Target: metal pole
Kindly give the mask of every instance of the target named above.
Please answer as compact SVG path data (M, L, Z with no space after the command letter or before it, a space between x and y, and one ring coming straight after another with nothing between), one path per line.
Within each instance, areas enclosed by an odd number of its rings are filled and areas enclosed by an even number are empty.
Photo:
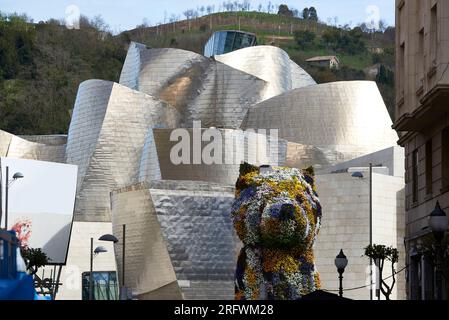
M93 238L91 238L90 253L90 265L89 284L89 300L93 300L93 262Z
M441 243L439 239L437 240L436 249L436 268L435 273L436 279L436 289L435 296L436 300L442 300L442 281L440 265L441 263Z
M342 297L343 297L343 272L339 272L339 296Z
M123 243L122 250L122 285L123 291L126 291L123 294L127 296L127 294L125 284L125 253L126 235L126 224L123 224L122 229L122 239Z
M9 185L9 168L10 167L6 166L6 179L5 202L5 230L8 230L8 209Z
M56 280L55 286L53 290L53 299L56 300L56 296L58 292L60 279L61 271L62 269L62 265L60 265L59 268Z
M373 242L373 227L372 223L373 209L373 181L372 177L373 173L373 166L371 162L369 165L369 219L369 238L370 246L372 246ZM373 300L373 291L372 287L373 279L373 261L374 260L370 259L370 300Z

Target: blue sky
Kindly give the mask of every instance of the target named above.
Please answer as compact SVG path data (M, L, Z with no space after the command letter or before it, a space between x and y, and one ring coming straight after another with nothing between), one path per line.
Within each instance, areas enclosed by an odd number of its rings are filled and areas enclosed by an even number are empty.
M217 8L224 1L208 0L191 0L187 1L173 0L164 0L160 1L152 0L0 0L0 11L8 13L25 13L37 22L51 18L63 19L67 16L66 11L67 7L71 5L77 6L81 14L92 17L100 14L114 32L131 29L140 24L146 19L151 25L164 22L164 15L169 19L172 14L184 16L182 14L185 10L199 6L213 5ZM305 7L316 6L320 20L325 22L334 21L333 17L338 17L338 24L350 23L354 26L359 23L379 18L384 20L390 25L394 25L394 19L395 0L288 0L274 0L270 3L277 5L283 3L301 10ZM256 9L259 4L267 5L269 1L265 0L251 0L252 9Z

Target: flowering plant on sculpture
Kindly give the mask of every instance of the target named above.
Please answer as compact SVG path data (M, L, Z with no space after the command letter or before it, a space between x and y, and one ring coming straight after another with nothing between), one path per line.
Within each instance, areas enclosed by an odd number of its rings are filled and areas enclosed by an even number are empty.
M319 231L322 212L320 203L315 189L313 173L309 170L303 170L278 167L268 172L260 173L259 168L247 164L243 164L240 171L240 175L236 185L236 198L232 208L232 216L235 229L244 246L239 256L236 273L236 299L241 300L268 299L299 299L304 295L314 291L319 288L319 276L314 267L313 245Z

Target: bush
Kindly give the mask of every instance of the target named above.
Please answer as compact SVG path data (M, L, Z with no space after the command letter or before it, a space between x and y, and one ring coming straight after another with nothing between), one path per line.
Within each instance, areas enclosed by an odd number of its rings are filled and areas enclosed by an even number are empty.
M324 45L331 49L335 52L339 51L353 55L364 52L366 49L365 43L362 39L363 34L359 28L355 28L349 31L335 28L331 28L324 31L322 35L322 41Z
M315 33L312 32L307 30L303 31L302 30L300 31L295 31L294 34L294 38L298 45L302 47L302 48L310 46L314 41L316 37Z

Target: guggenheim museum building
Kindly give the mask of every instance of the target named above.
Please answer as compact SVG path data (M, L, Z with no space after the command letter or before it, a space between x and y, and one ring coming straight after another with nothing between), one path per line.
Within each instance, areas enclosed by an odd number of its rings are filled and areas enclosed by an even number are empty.
M235 32L224 32L207 44L205 55L173 48L156 49L134 42L130 44L119 83L93 79L80 83L68 134L55 136L15 136L0 130L0 156L72 164L78 167L77 191L68 257L62 271L57 299L85 299L83 277L90 269L90 238L98 239L102 234L115 234L118 243L100 243L109 251L94 258L94 272L117 273L116 279L135 299L234 299L234 268L241 245L234 231L230 214L240 163L244 161L257 165L277 165L300 168L314 167L317 177L317 188L323 207L322 227L315 248L316 263L324 290L338 290L338 276L334 263L335 256L343 249L349 260L345 276L346 296L355 299L370 299L371 275L369 258L363 257L364 248L371 242L397 247L402 255L398 268L403 268L404 207L404 151L396 145L398 138L376 83L367 81L354 81L319 84L281 49L274 46L257 46L255 38ZM196 159L195 147L204 151L212 138L222 146L221 160L210 163ZM189 138L183 163L173 161L173 153L183 135ZM405 295L405 277L398 273L398 285L391 298L402 299ZM368 168L370 163L374 165L371 189ZM126 225L126 250L123 250L123 225ZM221 41L233 44L231 49L215 44ZM216 140L217 132L224 138Z

